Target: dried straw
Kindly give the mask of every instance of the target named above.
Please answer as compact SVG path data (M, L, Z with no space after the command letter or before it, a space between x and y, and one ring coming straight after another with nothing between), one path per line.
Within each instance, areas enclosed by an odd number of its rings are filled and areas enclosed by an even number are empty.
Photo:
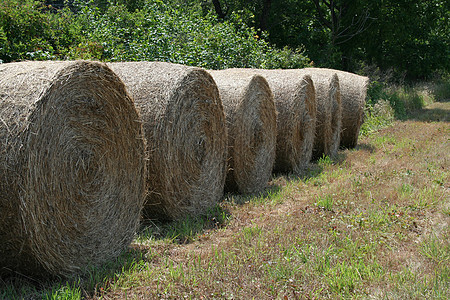
M367 90L369 82L369 78L364 76L342 71L330 69L314 69L325 74L337 73L338 74L340 87L342 104L342 129L340 146L347 148L354 148L357 144L360 128L364 121L364 110L366 99Z
M236 71L224 70L222 71L210 71L217 84L224 107L226 117L228 133L228 170L225 190L243 193L257 193L263 191L271 177L275 157L276 141L276 111L272 93L266 80L261 76Z
M88 266L96 266L114 258L127 248L134 236L145 197L145 144L138 114L120 79L103 64L88 62L25 62L0 65L0 273L13 272L67 276L83 271Z
M222 197L226 174L227 144L227 137L224 112L217 87L211 76L203 69L161 62L132 62L128 63L113 63L109 65L123 80L134 97L136 105L141 112L145 135L147 139L149 156L148 165L148 176L149 192L144 210L144 217L151 219L174 220L188 215L197 215L202 214L215 205Z
M339 82L339 79L336 73L324 73L320 71L320 69L311 68L303 69L310 74L316 90L317 116L316 130L313 154L313 158L317 159L325 155L332 157L336 156L337 152L339 148L342 123L342 107Z
M280 172L287 172L302 173L308 165L311 158L313 146L316 120L316 102L314 86L310 76L303 70L273 70L251 69L229 69L252 74L257 74L263 76L268 82L274 96L274 100L277 111L277 139L276 154L274 170Z

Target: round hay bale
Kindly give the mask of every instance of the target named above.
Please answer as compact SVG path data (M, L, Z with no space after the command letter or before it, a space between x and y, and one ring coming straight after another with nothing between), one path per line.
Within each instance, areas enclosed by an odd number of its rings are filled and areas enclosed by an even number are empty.
M219 89L220 96L224 107L228 132L228 169L225 187L227 191L246 193L257 193L264 190L271 177L275 157L276 141L276 111L272 93L266 80L261 76L224 70L222 71L210 71Z
M339 83L339 79L336 73L324 73L314 68L303 69L310 74L316 90L317 116L316 130L313 154L313 158L317 159L325 155L332 157L336 156L339 148L342 122L342 107Z
M182 218L187 214L192 215L204 214L209 209L216 205L223 195L226 172L227 148L227 137L224 112L217 87L210 74L203 69L161 62L131 62L129 63L114 63L108 64L123 80L134 97L135 103L141 114L148 147L148 178L149 191L144 209L144 217L151 219L170 220Z
M338 75L341 94L342 108L342 128L340 146L343 148L354 148L357 144L360 128L364 121L364 106L365 108L367 90L369 82L369 78L348 72L330 69L324 69L314 68L319 72L326 74L336 73Z
M122 82L106 65L92 62L25 62L0 64L0 273L15 272L37 275L46 274L60 276L68 276L81 272L88 266L97 266L116 257L127 248L134 237L146 192L145 173L145 143L139 116Z
M273 93L277 114L277 138L276 155L274 169L277 172L292 172L301 174L308 165L311 158L313 146L316 120L316 102L314 85L309 75L302 70L273 70L251 69L229 69L241 72L246 72L263 76L267 81Z

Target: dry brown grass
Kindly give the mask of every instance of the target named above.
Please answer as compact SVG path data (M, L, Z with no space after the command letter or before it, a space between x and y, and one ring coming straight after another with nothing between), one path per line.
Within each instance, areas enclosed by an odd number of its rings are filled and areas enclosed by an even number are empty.
M255 193L262 192L271 178L275 158L276 140L276 111L272 93L266 80L262 76L225 70L223 71L209 71L212 75L217 84L224 107L227 122L228 134L228 160L229 168L226 183L226 191L237 191L241 193Z
M217 87L211 76L203 69L167 63L153 62L137 62L135 63L112 63L108 65L119 75L133 95L136 106L141 113L149 153L148 166L148 176L149 192L144 210L146 219L177 219L187 214L194 215L204 214L222 198L226 172L227 146L227 137L224 112Z
M126 296L137 299L154 298L167 299L180 298L299 299L378 298L401 299L447 299L450 292L448 284L449 214L448 157L441 155L449 147L446 134L450 127L445 123L398 122L392 127L364 139L356 149L344 152L346 159L339 163L321 163L322 172L312 174L306 181L283 176L275 179L273 184L281 187L279 194L252 199L245 204L237 205L231 201L224 203L233 217L224 229L202 232L193 243L180 245L150 242L147 250L151 255L141 262L146 266L140 271L125 275L102 295L102 299L120 299ZM436 181L443 176L445 181ZM410 185L410 190L403 188Z
M79 272L89 265L97 266L118 256L130 243L137 227L145 195L145 145L138 114L122 82L106 65L92 62L24 62L0 65L0 272L7 271L39 274L46 272L55 275L71 275Z

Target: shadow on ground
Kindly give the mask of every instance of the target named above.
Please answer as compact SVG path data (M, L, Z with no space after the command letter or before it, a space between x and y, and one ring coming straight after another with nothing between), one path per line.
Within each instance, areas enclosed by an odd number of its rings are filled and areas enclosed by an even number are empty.
M12 276L0 278L0 299L84 299L99 295L118 279L122 273L126 273L134 269L143 261L148 250L140 247L132 246L115 260L110 261L99 267L92 267L87 269L82 275L67 279L58 278L44 279L31 278L18 274Z
M359 143L354 149L354 150L359 151L365 151L370 153L371 154L375 152L376 148L372 145L364 143Z
M419 110L414 111L408 114L405 119L409 120L425 122L450 122L450 101L449 100L443 101L433 103L426 107Z
M141 226L137 236L137 240L161 240L168 239L178 244L186 244L195 240L197 236L207 230L221 228L225 226L231 214L228 210L220 205L217 205L208 211L205 215L199 216L187 216L182 219L168 222L164 222L152 220L144 220L141 222Z

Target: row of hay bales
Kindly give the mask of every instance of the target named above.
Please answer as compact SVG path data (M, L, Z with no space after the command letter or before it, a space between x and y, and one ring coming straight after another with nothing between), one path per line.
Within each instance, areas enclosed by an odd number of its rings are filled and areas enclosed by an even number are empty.
M212 71L168 63L146 62L101 64L94 62L79 61L75 62L25 62L0 65L0 275L15 273L37 276L69 276L82 272L86 267L99 265L118 256L131 243L142 216L152 219L171 220L188 215L199 215L215 205L222 198L224 190L245 193L258 193L266 187L273 171L302 173L312 157L335 154L340 146L355 147L362 119L368 78L344 72L326 69L278 70L235 69Z

